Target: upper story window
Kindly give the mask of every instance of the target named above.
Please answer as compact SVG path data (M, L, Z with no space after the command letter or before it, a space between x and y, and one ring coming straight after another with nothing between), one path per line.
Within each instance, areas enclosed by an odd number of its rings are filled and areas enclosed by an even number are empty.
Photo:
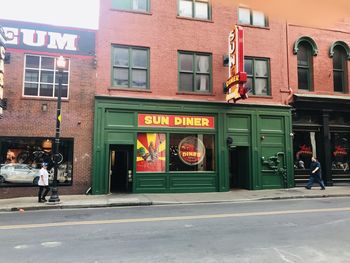
M112 8L117 9L123 10L134 11L149 12L149 0L112 0Z
M121 46L116 45L112 47L112 86L116 86L120 87L131 88L145 89L149 88L149 49L141 47Z
M259 11L254 10L244 7L239 7L238 12L238 20L239 24L245 25L249 25L261 27L268 27L268 20L264 13Z
M25 58L24 86L24 96L49 97L57 97L58 93L58 71L56 68L56 58L52 57L33 55L26 55ZM69 60L67 60L66 67L63 71L61 95L62 98L68 98L69 68Z
M270 72L269 59L263 58L252 58L246 57L244 61L245 72L247 73L247 83L245 84L251 95L257 95L266 96L271 95L270 86Z
M311 91L313 88L313 56L316 56L318 53L318 48L315 41L311 37L303 36L295 41L293 48L293 54L297 54L297 62L298 84L298 89L302 89Z
M304 41L300 43L299 44L297 54L298 79L298 89L311 90L312 90L313 71L312 67L313 61L312 52L312 48L311 46L308 42Z
M333 52L333 77L334 91L337 92L347 92L347 55L346 51L342 46L338 45L334 47Z
M211 19L210 14L210 1L208 0L179 0L179 5L178 3L179 9L179 16L186 17L195 18L200 19L207 20Z
M211 72L211 66L212 60L210 54L199 53L189 52L180 52L178 57L179 61L179 91L186 92L200 92L209 93L211 90L211 81L212 77Z

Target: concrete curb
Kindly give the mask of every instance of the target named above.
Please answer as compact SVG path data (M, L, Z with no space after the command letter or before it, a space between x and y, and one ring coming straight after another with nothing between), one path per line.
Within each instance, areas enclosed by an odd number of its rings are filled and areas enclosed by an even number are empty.
M26 206L15 205L11 207L0 208L0 212L17 212L42 210L67 209L92 208L114 207L141 206L164 205L193 204L228 203L251 202L273 200L303 199L308 198L323 198L346 197L350 197L350 194L318 194L314 195L298 195L292 196L264 197L232 199L212 200L207 200L171 201L142 201L138 200L130 201L126 199L118 201L113 201L107 200L102 202L100 201L96 203L92 202L83 204L65 204L61 202L52 204L53 203L46 203L42 205L38 205Z

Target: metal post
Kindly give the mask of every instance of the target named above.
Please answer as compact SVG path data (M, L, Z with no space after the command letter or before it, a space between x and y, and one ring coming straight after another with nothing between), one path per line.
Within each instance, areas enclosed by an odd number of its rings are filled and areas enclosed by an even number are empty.
M60 202L59 196L58 193L58 184L57 180L58 170L58 158L60 139L60 135L61 113L61 94L62 86L63 72L63 68L58 66L58 82L59 80L57 99L57 109L56 126L56 130L54 148L53 154L54 164L54 175L52 189L52 193L50 197L49 202Z

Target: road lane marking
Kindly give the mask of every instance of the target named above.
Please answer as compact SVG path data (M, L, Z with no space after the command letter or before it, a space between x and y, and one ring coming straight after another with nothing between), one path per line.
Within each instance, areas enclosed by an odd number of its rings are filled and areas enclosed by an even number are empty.
M318 209L296 210L273 211L267 212L246 212L240 213L218 214L197 215L187 216L160 217L139 218L119 219L102 220L80 221L70 221L66 222L46 223L30 224L10 225L4 225L0 226L0 230L26 229L37 228L60 227L66 226L87 225L115 224L128 223L151 222L171 221L186 220L208 219L231 218L238 217L261 216L279 215L292 214L313 213L332 212L341 212L350 211L350 207L346 207L344 208L330 208Z
M44 242L40 244L44 247L51 247L49 248L57 247L62 245L62 243L60 242L50 241L52 242Z

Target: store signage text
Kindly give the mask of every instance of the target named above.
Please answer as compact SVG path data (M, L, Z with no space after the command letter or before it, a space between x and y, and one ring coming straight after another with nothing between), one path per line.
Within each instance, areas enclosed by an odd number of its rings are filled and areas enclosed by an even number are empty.
M205 156L205 148L203 143L200 139L195 137L189 136L180 141L178 148L179 156L182 162L189 165L196 165L202 162Z
M56 52L91 56L95 54L95 32L90 30L76 29L68 29L61 27L30 23L23 23L15 21L0 20L4 31L4 37L0 36L1 40L5 43L7 48L11 48L27 50L32 50L44 52Z
M28 29L20 28L16 28L4 27L4 31L7 38L5 42L6 44L21 45L21 44L33 47L44 47L49 49L64 50L68 50L77 51L77 45L78 35L46 31Z
M212 129L215 128L214 121L214 117L208 116L187 116L173 115L151 114L138 114L138 126L143 127L161 127L184 128L208 128Z
M226 83L227 92L226 97L226 101L234 100L234 102L240 99L247 99L247 94L246 96L247 91L243 84L247 81L247 75L244 71L244 55L243 51L244 47L243 42L243 28L239 26L235 26L233 30L229 34L229 77Z

